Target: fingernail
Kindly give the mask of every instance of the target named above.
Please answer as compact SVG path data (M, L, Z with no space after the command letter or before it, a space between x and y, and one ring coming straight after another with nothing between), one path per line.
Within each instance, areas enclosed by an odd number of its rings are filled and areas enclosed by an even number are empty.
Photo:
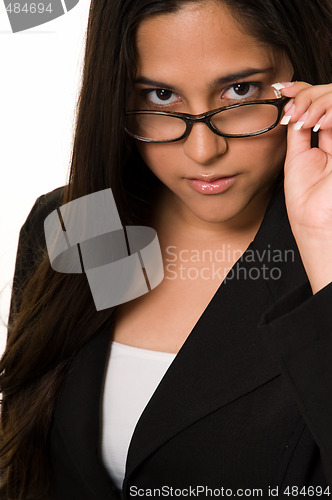
M289 115L285 116L287 115L285 115L280 122L281 125L288 125L291 119L291 116Z
M318 132L324 120L326 115L324 114L317 123L314 127L313 130L313 132Z
M294 85L295 82L283 82L279 84L283 86L282 88L288 88Z
M281 125L288 125L295 111L295 105L293 104L292 103L290 107L287 111L287 114L284 116L280 122Z
M279 82L278 82L276 83L275 83L271 85L274 89L279 90L283 89L284 88L285 88L284 84L283 84Z
M281 98L282 97L282 93L279 91L284 88L285 88L283 84L279 83L276 83L271 85L272 88L273 86L274 92L277 98Z
M308 111L306 111L300 118L296 123L294 126L294 130L300 130L304 124L306 120L308 117Z

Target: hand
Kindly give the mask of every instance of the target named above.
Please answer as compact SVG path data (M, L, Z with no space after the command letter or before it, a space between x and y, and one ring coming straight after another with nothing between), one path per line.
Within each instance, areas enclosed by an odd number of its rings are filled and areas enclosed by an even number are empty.
M281 90L282 94L292 98L285 109L283 123L288 122L287 151L285 163L285 187L286 205L291 226L310 282L314 293L322 288L332 281L332 84L313 86L303 82L296 82L292 84L284 83L285 88ZM318 148L311 148L311 129L318 130Z

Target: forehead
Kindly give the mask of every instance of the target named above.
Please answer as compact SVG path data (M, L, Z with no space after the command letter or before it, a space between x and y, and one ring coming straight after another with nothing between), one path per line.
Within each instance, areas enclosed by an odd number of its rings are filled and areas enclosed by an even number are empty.
M176 84L181 85L181 80L195 82L198 75L200 80L212 81L223 74L231 74L243 69L253 67L270 67L275 65L275 54L272 48L264 44L248 33L234 17L226 6L220 2L209 1L202 3L189 3L176 13L162 14L146 19L139 26L136 39L138 56L138 73L147 77L153 76L154 79L167 82L176 79Z

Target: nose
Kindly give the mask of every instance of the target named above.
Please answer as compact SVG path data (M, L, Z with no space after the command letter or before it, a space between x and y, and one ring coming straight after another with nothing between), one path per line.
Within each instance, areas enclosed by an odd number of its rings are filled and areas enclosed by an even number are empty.
M228 146L226 138L217 135L209 129L207 125L203 123L195 123L183 144L184 153L191 159L200 164L205 165L209 165L212 163L227 151Z

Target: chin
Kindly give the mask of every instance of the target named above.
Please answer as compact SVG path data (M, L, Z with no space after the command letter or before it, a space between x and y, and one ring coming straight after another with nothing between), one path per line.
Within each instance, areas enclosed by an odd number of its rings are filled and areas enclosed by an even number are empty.
M215 206L209 209L205 207L200 210L196 207L191 212L199 219L205 222L212 223L224 223L236 218L237 215L240 214L245 207L245 204L238 206L234 206L234 204L229 202L225 200L225 203L219 203Z

